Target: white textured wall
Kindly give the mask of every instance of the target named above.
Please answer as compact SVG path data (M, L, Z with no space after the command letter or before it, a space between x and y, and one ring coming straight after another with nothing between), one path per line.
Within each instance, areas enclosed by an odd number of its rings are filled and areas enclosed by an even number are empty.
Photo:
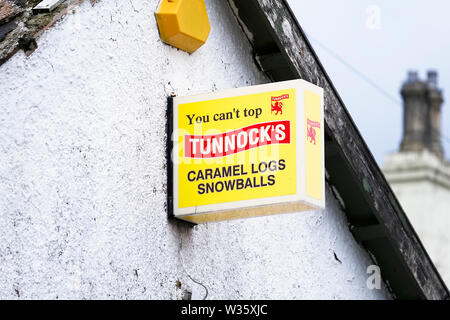
M369 290L366 286L366 267L372 263L365 251L358 246L348 231L347 222L331 193L327 192L327 210L207 224L192 228L166 219L165 122L166 97L171 91L184 95L267 82L266 78L254 66L250 47L225 0L206 1L212 28L207 44L191 55L165 45L160 41L154 16L158 1L100 1L93 8L87 1L37 40L39 47L29 58L19 52L0 68L0 298L178 298L186 287L193 291L193 298L203 298L204 288L193 282L188 275L204 284L209 290L209 298L352 298L371 299L390 298L385 290ZM334 259L335 252L341 263Z
M384 166L385 175L422 242L446 284L450 287L450 169L450 165L445 163L429 152L424 151L419 153L413 152L400 152L388 156Z
M403 183L395 183L391 185L403 208L419 236L422 242L446 284L450 287L450 190L430 182L424 181L411 181Z

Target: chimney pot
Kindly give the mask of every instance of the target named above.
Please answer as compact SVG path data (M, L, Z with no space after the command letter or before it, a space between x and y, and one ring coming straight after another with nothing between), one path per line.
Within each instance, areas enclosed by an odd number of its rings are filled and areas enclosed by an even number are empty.
M407 82L415 82L419 80L418 73L417 71L409 71L408 73L408 77Z
M427 73L427 77L429 85L434 88L436 88L438 83L438 75L437 71L433 70L429 70Z
M403 136L400 148L401 151L420 151L426 149L432 152L443 159L443 150L441 142L441 107L443 100L442 91L438 89L437 83L438 72L430 69L427 73L427 81L420 81L417 71L409 71L407 80L403 85L401 91L404 103L403 130Z

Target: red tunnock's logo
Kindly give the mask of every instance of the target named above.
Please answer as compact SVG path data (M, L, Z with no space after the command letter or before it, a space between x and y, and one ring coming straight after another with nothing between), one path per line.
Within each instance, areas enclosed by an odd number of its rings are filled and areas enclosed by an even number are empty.
M275 112L275 115L278 115L278 113L283 114L282 107L283 109L283 102L282 104L281 100L287 99L289 98L289 94L282 94L284 95L276 96L274 97L273 95L271 98L271 113Z
M313 128L317 128L320 129L320 123L316 121L313 121L309 119L307 119L307 141L311 142L309 143L314 143L315 146L316 142L316 130Z

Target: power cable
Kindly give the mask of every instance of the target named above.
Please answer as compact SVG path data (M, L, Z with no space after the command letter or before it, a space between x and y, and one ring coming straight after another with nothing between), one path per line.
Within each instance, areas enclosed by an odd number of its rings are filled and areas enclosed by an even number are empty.
M349 63L343 58L328 47L309 34L306 36L311 40L316 43L329 54L349 69L360 78L363 80L396 105L402 108L402 105L400 101L384 89L374 81L362 72L355 67ZM450 145L450 138L439 132L440 137L442 141Z

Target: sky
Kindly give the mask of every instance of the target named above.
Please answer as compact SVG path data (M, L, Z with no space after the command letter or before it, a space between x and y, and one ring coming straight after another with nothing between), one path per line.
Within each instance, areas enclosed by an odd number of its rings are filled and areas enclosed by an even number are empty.
M379 165L382 165L387 155L398 150L402 135L403 107L399 91L402 84L406 79L408 70L416 70L424 80L428 69L438 70L439 87L443 90L444 100L442 112L442 142L447 159L450 159L450 104L445 100L450 100L450 17L450 0L381 0L377 1L355 0L308 0L288 0L289 4L350 113Z

